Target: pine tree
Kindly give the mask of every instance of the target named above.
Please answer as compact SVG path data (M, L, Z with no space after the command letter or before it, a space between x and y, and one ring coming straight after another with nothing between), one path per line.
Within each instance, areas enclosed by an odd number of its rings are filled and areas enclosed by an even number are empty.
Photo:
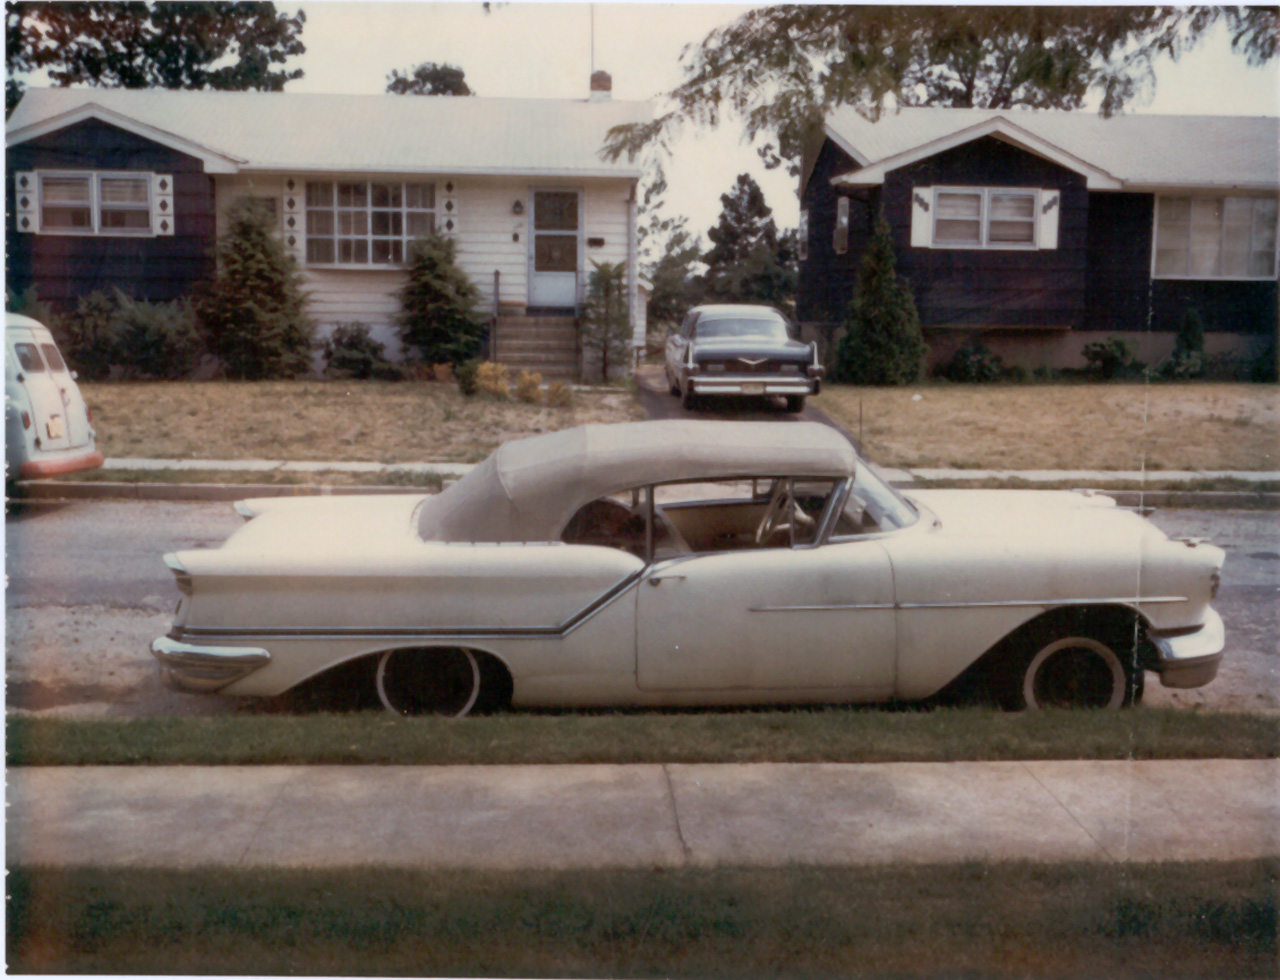
M707 232L713 246L701 257L708 267L703 279L707 300L736 303L761 303L785 308L793 303L798 274L794 240L780 235L760 187L747 173L738 177L732 193L721 195L722 211L717 224Z
M403 343L416 348L425 362L431 364L447 362L456 365L478 354L482 339L482 325L475 310L479 291L456 262L456 246L452 239L433 233L415 240L409 247L406 282L399 294L401 309L398 319Z
M902 385L912 383L919 375L927 349L922 336L917 310L908 285L896 274L896 261L887 221L882 211L860 268L846 325L847 331L837 347L832 379L866 385Z
M602 380L608 381L610 372L626 365L632 337L626 283L626 267L621 263L602 263L593 261L594 269L589 276L587 293L581 324L581 341L585 350L599 355Z
M314 327L305 312L305 300L296 263L273 232L269 213L257 203L246 199L232 205L228 212L228 231L219 239L215 249L217 263L216 276L202 287L196 300L197 317L208 348L222 361L229 377L250 380L298 376L310 369Z

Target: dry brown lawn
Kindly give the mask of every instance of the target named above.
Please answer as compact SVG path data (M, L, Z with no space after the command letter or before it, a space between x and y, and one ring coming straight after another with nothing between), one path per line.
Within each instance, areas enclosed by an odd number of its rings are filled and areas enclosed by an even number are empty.
M439 460L471 462L481 460L503 441L587 423L625 421L644 417L631 391L619 389L574 394L572 406L560 409L480 396L464 399L454 385L417 382L280 382L209 382L85 383L80 386L93 413L99 449L107 456L153 458L327 460L390 463Z
M926 385L893 389L831 386L811 402L858 435L860 405L863 447L870 458L883 465L898 466L1019 469L1189 470L1280 470L1280 389L1273 385L1197 383L1179 384L1123 384L995 385Z

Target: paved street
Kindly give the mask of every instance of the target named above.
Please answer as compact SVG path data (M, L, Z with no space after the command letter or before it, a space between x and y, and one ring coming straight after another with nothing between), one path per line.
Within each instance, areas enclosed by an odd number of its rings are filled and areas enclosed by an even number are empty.
M866 764L407 767L351 766L23 768L8 773L7 860L22 864L192 867L201 865L318 867L377 864L405 867L542 868L829 865L1004 860L1135 862L1258 858L1280 854L1280 760L1259 760Z

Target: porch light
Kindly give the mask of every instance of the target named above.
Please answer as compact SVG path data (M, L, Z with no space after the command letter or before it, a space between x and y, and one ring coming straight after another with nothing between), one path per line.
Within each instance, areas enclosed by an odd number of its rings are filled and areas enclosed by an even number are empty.
M524 211L524 206L522 200L516 200L512 206L512 211L513 215L523 215Z

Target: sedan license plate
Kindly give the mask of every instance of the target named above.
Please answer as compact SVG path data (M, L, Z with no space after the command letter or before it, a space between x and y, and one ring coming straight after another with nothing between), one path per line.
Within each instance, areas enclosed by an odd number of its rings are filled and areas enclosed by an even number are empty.
M49 439L59 439L63 437L65 433L64 422L62 416L54 415L47 420L46 427Z
M752 383L744 383L742 386L742 391L744 395L759 395L764 394L765 388L765 384L757 381Z

